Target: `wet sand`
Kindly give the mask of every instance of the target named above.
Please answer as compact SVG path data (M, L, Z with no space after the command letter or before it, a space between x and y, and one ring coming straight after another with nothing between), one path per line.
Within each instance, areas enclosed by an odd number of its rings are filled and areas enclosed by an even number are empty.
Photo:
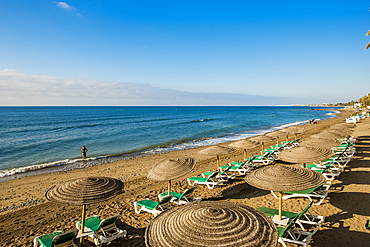
M52 173L20 178L0 183L0 210L0 245L15 246L32 246L33 237L58 230L67 231L74 228L76 222L80 220L82 207L61 205L45 201L44 196L46 190L58 183L81 177L92 176L106 176L121 179L125 184L124 193L110 200L87 206L87 217L96 214L103 218L117 214L121 214L118 224L118 228L125 229L129 237L112 242L109 246L145 246L144 241L145 228L153 218L152 214L146 213L136 214L132 202L145 198L156 200L158 194L166 190L167 182L156 182L148 180L145 175L149 168L163 159L186 155L192 156L198 159L195 169L185 177L172 181L172 190L180 192L189 187L186 181L187 177L198 175L205 171L216 169L216 158L197 153L206 147L177 151L135 158L72 171ZM356 145L357 151L343 173L333 183L329 191L329 195L321 205L312 207L312 213L326 217L324 224L311 240L310 246L370 246L370 231L365 229L365 222L370 216L370 211L368 206L370 202L370 161L370 119L368 118L355 125L353 134L357 139ZM278 201L267 191L257 189L244 182L243 175L231 182L211 190L199 184L194 194L204 200L227 201L245 204L254 208L262 206L267 207L278 208ZM346 111L333 118L310 125L306 125L307 130L301 134L303 140L314 134L318 133L337 123L343 123L350 113ZM307 206L310 200L301 198L284 200L284 210L298 212ZM243 149L232 154L219 156L222 164L243 159ZM260 147L247 150L248 157L260 152ZM91 240L85 242L85 246L94 246ZM265 146L275 144L275 140Z

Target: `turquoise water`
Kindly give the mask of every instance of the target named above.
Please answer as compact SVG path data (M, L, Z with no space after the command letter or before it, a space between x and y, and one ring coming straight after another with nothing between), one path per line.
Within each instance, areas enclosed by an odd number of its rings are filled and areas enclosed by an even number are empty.
M285 106L257 107L252 107L0 107L0 177L30 170L53 166L68 165L66 169L72 169L84 166L99 164L125 158L129 156L182 149L215 144L229 141L242 139L292 125L305 123L310 119L326 119L334 116L332 108L327 111L310 111L311 107L289 107ZM88 161L81 162L81 146L86 144Z

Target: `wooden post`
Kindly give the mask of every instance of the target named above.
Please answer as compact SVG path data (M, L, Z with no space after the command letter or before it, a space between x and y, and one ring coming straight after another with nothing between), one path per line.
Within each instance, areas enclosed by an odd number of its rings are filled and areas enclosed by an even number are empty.
M170 195L171 187L171 180L169 180L168 183L168 195Z
M261 152L263 157L264 146L264 142L262 142L262 147L261 145L262 150Z
M217 155L217 169L219 172L220 168L219 159L219 155Z
M279 146L279 136L277 136L277 146L276 144L277 147L276 148L280 147Z
M295 134L295 140L299 139L297 138L297 134Z
M286 135L286 141L288 144L289 139L288 135Z
M244 151L244 162L247 158L247 152L245 148Z
M282 198L283 194L281 190L279 193L279 219L281 222L282 218Z
M306 163L303 163L303 168L306 168Z
M86 205L83 205L82 216L81 226L80 233L83 234L84 232L85 221L85 217ZM80 247L82 246L83 242L83 237L81 237L80 240Z

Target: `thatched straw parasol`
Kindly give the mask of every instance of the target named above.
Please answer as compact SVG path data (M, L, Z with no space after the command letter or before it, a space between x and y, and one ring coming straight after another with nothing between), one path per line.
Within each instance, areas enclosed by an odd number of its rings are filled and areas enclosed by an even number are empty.
M324 183L325 179L323 175L315 171L309 169L298 167L278 165L279 166L272 166L259 168L252 172L247 175L245 179L247 183L253 186L261 189L268 190L279 191L279 218L281 221L282 211L282 197L283 191L293 191L310 189L318 186Z
M253 137L250 139L249 140L257 142L261 142L262 143L261 145L261 149L263 155L264 147L265 142L270 142L276 140L276 138L271 137L264 135L261 135Z
M307 131L307 127L302 125L298 125L294 126L291 126L286 128L285 131L286 132L290 134L298 134L303 133L306 129Z
M344 137L350 135L353 131L349 129L328 129L327 131L331 133L337 134L340 137Z
M326 130L324 131L323 131L317 134L316 134L309 137L315 138L319 138L334 139L342 138L343 136L342 134L331 132L327 130Z
M145 233L145 243L147 247L182 246L262 246L264 247L277 245L278 235L277 227L267 216L257 210L245 205L219 201L206 201L208 202L190 203L180 207L176 207L164 212L152 220L148 226Z
M249 149L254 148L260 145L262 143L250 140L240 140L235 142L234 142L229 145L231 147L243 149Z
M330 148L335 147L341 144L341 142L337 140L332 139L316 138L312 138L301 142L300 145L302 147L313 147Z
M337 123L339 124L336 124L330 127L329 129L348 129L352 130L355 126L355 124L341 123Z
M261 135L253 137L249 140L253 141L258 142L270 142L276 140L276 138L271 137L264 135Z
M272 132L270 132L264 135L266 136L274 138L274 139L284 137L290 134L284 130L286 129L281 129L283 130L279 130Z
M266 136L271 137L275 139L276 139L276 144L278 147L280 140L280 138L286 137L287 142L288 141L288 137L290 133L288 131L287 133L285 129L281 129L283 130L279 130L265 134Z
M291 149L287 149L280 152L278 156L280 160L291 163L303 163L316 162L324 160L331 157L334 153L334 151L330 149L326 148L316 147L300 146Z
M258 146L262 144L260 142L250 141L252 140L247 140L243 139L245 140L240 140L232 143L228 146L236 148L244 149L244 160L246 160L246 149L249 149L257 147Z
M219 170L220 165L219 164L219 155L223 155L232 153L236 151L236 149L228 147L223 146L215 145L202 150L197 153L199 153L205 155L212 156L216 155L217 157L217 169Z
M185 175L190 172L194 169L196 163L196 159L192 157L180 157L174 158L164 160L158 163L151 168L147 173L147 178L154 181L168 181L168 192L170 196L171 189L171 180L176 179Z
M122 193L124 185L122 181L116 179L105 177L88 177L71 180L57 185L50 188L45 194L46 199L52 202L61 204L74 205L83 205L81 228L81 235L84 231L86 205L96 203L110 199ZM80 239L80 246L82 243L83 238Z

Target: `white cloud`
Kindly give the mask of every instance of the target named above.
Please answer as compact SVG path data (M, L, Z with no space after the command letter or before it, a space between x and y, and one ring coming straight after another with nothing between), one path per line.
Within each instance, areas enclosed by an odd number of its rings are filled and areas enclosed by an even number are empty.
M292 103L287 101L292 99L286 99L275 97L254 96L238 94L190 93L186 92L159 88L146 84L115 82L111 81L87 80L79 78L64 78L41 75L28 75L16 70L0 70L0 105L6 106L17 105L48 105L52 106L57 105L262 105Z
M61 8L69 10L77 10L75 8L69 5L65 2L58 2L57 5L58 6Z

